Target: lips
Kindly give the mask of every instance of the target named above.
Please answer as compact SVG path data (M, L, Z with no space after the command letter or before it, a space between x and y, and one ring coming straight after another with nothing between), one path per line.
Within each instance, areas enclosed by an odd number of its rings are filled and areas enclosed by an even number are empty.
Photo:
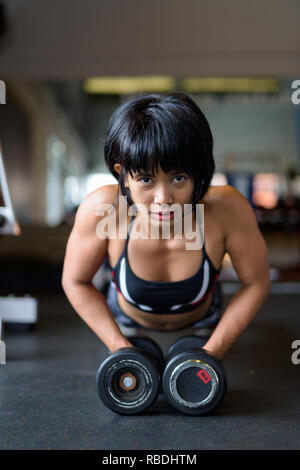
M160 211L158 212L153 212L153 214L155 214L158 218L162 220L165 219L173 219L174 217L174 213L173 211L169 212Z
M152 212L157 215L169 216L174 214L174 213L173 211L169 212L166 212L161 211L157 212Z

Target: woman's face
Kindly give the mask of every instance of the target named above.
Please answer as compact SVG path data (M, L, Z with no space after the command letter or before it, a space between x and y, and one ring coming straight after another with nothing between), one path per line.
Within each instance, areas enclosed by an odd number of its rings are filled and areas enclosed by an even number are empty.
M192 204L192 200L195 182L186 172L171 171L167 173L163 172L159 165L157 173L152 175L143 171L133 174L133 178L128 172L125 184L129 188L133 202L136 204L142 204L149 215L151 212L151 219L159 221L167 220L171 221L175 216L169 210L169 206L176 204L180 207L183 215L184 208L184 204ZM115 169L118 173L122 170L120 164L116 164ZM166 214L159 214L164 211Z

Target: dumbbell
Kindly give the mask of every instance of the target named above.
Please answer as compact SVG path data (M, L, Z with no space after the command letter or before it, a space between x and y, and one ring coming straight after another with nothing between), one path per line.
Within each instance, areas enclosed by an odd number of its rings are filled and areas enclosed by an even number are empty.
M224 368L221 361L206 352L202 348L206 340L195 335L191 335L181 338L172 344L167 353L165 367L162 379L162 390L168 402L175 408L188 415L200 416L212 411L220 404L223 399L227 389L227 381Z
M99 368L96 379L96 385L99 396L102 401L109 409L120 414L129 415L138 414L150 407L156 399L161 389L161 378L164 367L164 358L163 353L154 340L146 337L129 337L128 340L133 344L134 348L128 347L122 348L115 352L108 355Z

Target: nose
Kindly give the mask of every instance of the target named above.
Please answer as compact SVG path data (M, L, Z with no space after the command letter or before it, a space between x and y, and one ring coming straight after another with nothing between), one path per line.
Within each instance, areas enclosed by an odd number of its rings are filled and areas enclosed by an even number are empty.
M165 204L169 205L173 203L173 197L172 192L168 185L164 185L162 184L158 186L157 186L154 197L154 203L160 205L161 207L164 203Z

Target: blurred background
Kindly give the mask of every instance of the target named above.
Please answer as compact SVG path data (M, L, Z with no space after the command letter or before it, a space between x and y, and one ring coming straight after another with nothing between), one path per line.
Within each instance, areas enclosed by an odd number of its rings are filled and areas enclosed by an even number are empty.
M0 163L0 447L7 449L157 449L274 449L299 449L299 367L291 357L299 342L300 241L300 0L184 0L0 0L0 150L6 170L6 179ZM193 98L206 115L213 133L216 170L212 185L232 184L244 195L252 206L267 245L272 280L271 293L259 316L226 357L225 366L229 379L229 392L220 415L215 418L193 420L193 433L189 417L180 419L167 408L162 396L155 409L142 419L118 419L100 405L95 388L95 374L106 353L104 344L73 310L61 287L61 276L66 245L78 206L86 195L98 187L115 181L105 168L103 151L108 119L123 99L140 92L170 93L174 91L184 92ZM225 304L240 286L229 257L225 256L221 273ZM186 329L168 332L147 330L147 334L166 350L174 340L187 333ZM95 285L105 293L108 285L109 275L105 262L94 278Z
M262 232L268 245L272 279L274 283L287 282L295 284L300 281L300 107L295 80L300 79L300 4L297 0L240 2L236 0L207 2L192 0L187 1L91 0L53 1L13 0L0 2L0 79L2 83L2 100L0 106L0 137L8 184L16 217L21 229L21 236L0 234L0 295L19 294L63 293L60 283L65 247L78 205L89 192L102 185L116 182L105 167L103 151L105 134L109 118L121 101L135 93L181 91L190 95L205 113L213 133L216 170L212 185L230 184L244 194L252 205ZM225 284L238 281L227 255L223 264L222 278ZM104 265L94 279L100 288L106 290L108 273ZM0 195L0 206L4 204L4 197Z

